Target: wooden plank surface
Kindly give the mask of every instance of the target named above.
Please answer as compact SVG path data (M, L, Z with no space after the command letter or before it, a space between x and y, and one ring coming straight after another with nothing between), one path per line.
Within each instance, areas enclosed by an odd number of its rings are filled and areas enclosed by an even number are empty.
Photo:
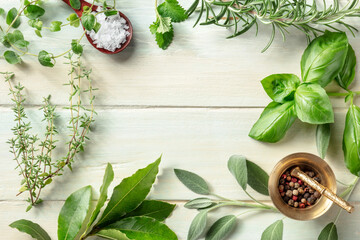
M248 200L227 169L226 163L231 154L243 154L270 172L277 161L288 154L302 151L316 154L315 127L296 121L284 140L276 144L266 144L255 141L247 136L251 127L269 101L259 81L268 74L286 72L299 74L301 55L307 43L301 34L294 32L284 44L278 36L272 47L264 54L259 53L269 37L269 29L263 26L258 37L251 32L241 37L230 40L224 38L230 33L224 29L213 27L202 27L192 28L193 20L175 25L175 41L167 51L159 50L147 27L154 19L153 1L117 1L121 9L131 20L135 30L133 41L126 51L116 56L106 56L99 53L87 44L84 54L84 62L93 69L94 85L100 88L96 105L99 114L91 137L92 141L87 147L89 151L77 159L73 174L68 171L43 192L44 206L25 214L25 196L15 197L20 183L5 142L10 137L13 124L7 85L0 83L0 186L0 231L3 239L29 239L24 235L8 227L9 223L17 219L25 218L37 221L55 238L58 212L67 196L76 189L89 184L99 188L107 161L113 164L116 178L113 185L163 154L160 174L150 198L173 201L180 204L168 222L181 239L186 239L187 229L196 212L183 209L184 201L198 196L183 187L173 174L173 168L182 168L198 173L206 179L216 193L235 199ZM67 69L62 60L52 69L42 67L34 59L25 57L25 63L20 66L11 66L0 60L0 71L15 71L17 80L25 86L29 104L27 111L36 133L43 127L40 113L36 110L41 103L42 97L51 94L53 103L59 105L60 125L65 123L68 113L60 108L67 104L67 88L61 85L67 82ZM333 127L331 145L326 159L333 169L338 179L348 183L354 178L344 166L341 148L341 142L346 106L341 99L334 99L336 123ZM282 218L279 214L265 213L254 213L241 218L237 229L229 239L259 239L264 228L276 220ZM285 239L315 239L322 227L334 218L338 207L333 207L325 216L310 222L297 222L285 219ZM82 30L70 30L59 33L46 33L47 39L38 39L32 31L26 30L25 37L31 41L32 49L36 52L44 48L50 52L60 53L68 48L58 41L68 42L80 35ZM358 210L352 215L342 214L338 228L340 239L351 240L359 239L360 233L357 227L360 223L360 192L358 186L351 200ZM69 8L57 0L50 0L44 4L48 10L45 21L54 17L63 21L71 12ZM360 42L358 36L350 39L359 58ZM14 0L1 0L1 6L7 10L14 6ZM214 221L223 212L232 212L231 208L211 214ZM256 197L265 201L270 199L250 191ZM61 127L63 133L58 139L65 141L65 128ZM189 6L192 0L182 0L183 6ZM354 88L360 87L358 74ZM333 84L328 90L337 89Z

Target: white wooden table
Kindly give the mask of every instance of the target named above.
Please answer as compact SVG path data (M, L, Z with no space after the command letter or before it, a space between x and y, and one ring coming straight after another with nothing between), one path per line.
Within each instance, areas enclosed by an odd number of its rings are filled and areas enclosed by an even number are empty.
M228 158L235 153L244 155L270 172L278 160L291 153L304 151L316 154L315 127L297 121L282 141L276 144L267 144L254 141L246 135L269 100L261 86L260 80L271 73L300 73L299 61L306 46L305 37L295 31L284 44L278 36L270 49L266 53L260 54L268 39L270 30L263 26L257 38L252 31L241 37L229 40L224 39L231 33L224 29L202 26L192 28L194 20L175 25L175 40L167 51L159 50L147 27L154 19L153 1L118 0L121 10L131 19L134 29L133 43L122 53L114 56L103 56L84 41L86 45L83 59L93 70L94 85L98 87L96 107L98 114L90 142L87 146L87 153L77 159L72 174L66 169L65 176L57 178L42 194L43 204L25 214L25 196L16 197L20 180L6 142L12 135L10 129L14 125L7 85L3 81L0 86L0 239L30 239L25 235L7 226L12 221L23 218L37 222L56 240L57 216L67 196L78 188L90 184L98 191L106 164L112 162L116 177L113 185L154 160L162 154L161 172L150 197L179 204L172 216L167 222L182 240L186 238L188 228L197 211L183 208L185 201L199 196L189 191L178 181L173 173L174 168L188 169L206 178L214 191L229 198L249 200L228 171L226 165ZM34 58L25 58L25 63L19 66L11 66L0 60L0 71L12 71L16 73L16 80L25 85L28 98L27 112L36 132L42 127L41 116L38 110L43 96L51 94L53 103L62 106L67 104L68 89L62 85L67 81L67 66L60 62L52 69L41 67ZM333 169L338 179L348 183L354 178L344 166L341 145L346 106L342 100L334 100L336 123L333 127L331 145L326 159ZM308 222L301 222L285 219L284 239L314 240L326 224L333 220L338 208L334 206L328 213L316 220ZM263 230L274 221L282 218L281 214L263 213L251 213L240 218L236 229L229 239L259 239ZM38 51L43 48L51 52L60 53L68 48L59 41L69 42L81 34L81 29L73 29L57 33L45 33L46 39L39 40L32 31L26 31L26 38L31 40L32 49ZM338 232L341 240L355 240L360 238L360 191L358 186L350 200L357 210L351 215L343 213L338 224ZM48 11L45 18L63 20L71 13L70 8L58 0L51 0L45 4ZM239 208L222 210L211 214L212 222L223 213L244 211ZM7 10L19 2L11 0L1 0L1 6ZM359 58L360 46L359 38L349 37ZM270 203L269 198L250 191L259 199ZM67 115L59 106L59 110L63 124ZM184 6L189 7L191 0L181 0ZM354 88L360 88L359 73Z

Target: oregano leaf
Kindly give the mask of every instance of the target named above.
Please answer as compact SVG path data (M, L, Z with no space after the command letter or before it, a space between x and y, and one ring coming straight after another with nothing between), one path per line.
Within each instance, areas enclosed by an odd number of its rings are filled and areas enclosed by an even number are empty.
M72 8L79 10L81 8L81 4L80 0L70 0L70 4Z
M12 25L10 24L15 20L12 26L14 28L18 28L20 26L21 22L20 18L15 19L18 13L17 9L15 8L13 8L9 10L7 15L6 18L6 22L8 25Z
M27 15L25 16L32 20L36 19L44 15L45 11L42 7L35 5L29 5L26 9L25 15Z
M50 27L50 31L55 32L61 31L61 27L62 23L61 21L52 21Z
M54 61L52 54L50 54L44 50L43 50L41 51L40 51L38 55L38 59L41 65L48 67L53 67L54 65L53 61Z
M4 55L5 60L10 64L16 64L21 63L21 57L15 52L10 50L6 50L8 51L5 51L3 57Z

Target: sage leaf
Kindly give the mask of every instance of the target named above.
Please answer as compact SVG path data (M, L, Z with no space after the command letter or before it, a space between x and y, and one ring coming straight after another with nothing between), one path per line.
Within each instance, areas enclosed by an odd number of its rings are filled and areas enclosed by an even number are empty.
M328 148L330 140L331 131L330 128L330 124L322 124L317 126L316 135L316 143L319 156L323 159L325 158Z
M157 7L157 9L159 13L162 17L169 17L174 22L180 22L185 21L188 17L185 10L180 6L178 1L176 0L165 0L164 2Z
M351 45L349 43L348 48L348 50L344 65L343 66L343 67L335 79L336 81L342 88L347 90L350 85L353 81L355 76L356 58L355 52L354 51Z
M336 225L332 222L325 226L325 227L321 232L318 238L318 240L338 240L338 237Z
M22 232L29 234L32 238L39 240L49 240L51 239L47 232L39 225L31 221L23 219L22 219L14 222L9 225L10 227L18 229L21 233Z
M87 225L88 229L95 221L100 212L101 208L103 207L105 202L107 199L107 194L109 185L110 185L114 178L114 174L112 166L109 162L105 170L105 174L104 174L102 186L100 188L100 195L95 208L93 211L88 223Z
M246 164L247 164L248 184L251 187L256 191L262 194L267 196L269 195L268 188L269 175L261 168L256 164L248 160L247 159Z
M261 82L263 87L269 97L274 101L279 103L283 103L290 100L293 100L294 94L297 88L300 84L300 80L296 75L292 74L274 74L264 78Z
M114 240L130 240L125 234L118 230L114 229L103 229L96 233L96 237L97 236L107 239Z
M206 236L205 240L221 240L226 238L234 228L236 224L236 216L232 215L227 215L229 216L225 216L217 220L211 227L207 233Z
M213 205L214 205L214 203L211 199L207 198L197 198L192 200L191 200L187 202L184 206L185 208L192 209L201 209L209 207Z
M126 214L123 218L125 218L137 216L144 216L153 218L159 221L164 221L173 211L176 205L160 201L154 200L144 200L136 209Z
M48 53L47 51L43 50L41 51L40 51L38 55L38 59L41 65L48 67L53 67L54 65L54 60L53 55Z
M342 32L332 32L326 31L324 35L316 38L310 43L304 52L302 56L301 63L301 72L302 78L304 82L312 83L316 83L323 87L327 86L339 73L343 67L348 50L348 40L346 34Z
M287 102L283 104L272 102L265 108L260 117L254 125L250 131L249 136L254 139L261 141L274 143L282 139L285 135L287 131L292 125L296 118L296 115L294 109L294 101L290 102Z
M122 182L114 188L113 193L108 204L103 213L99 221L96 225L99 227L105 226L118 220L126 214L132 211L138 207L145 199L149 192L156 178L161 158L159 158L153 163L142 169L139 169L136 173L129 177L122 180Z
M158 240L176 240L178 239L175 233L168 227L165 224L150 217L139 216L137 217L131 217L123 219L112 224L106 227L106 229L114 229L118 230L126 235L130 239L135 239Z
M25 16L26 14L26 17L32 20L36 19L44 15L45 11L43 8L36 5L29 5L26 9Z
M246 159L244 156L238 155L234 155L232 156L231 156L228 162L228 168L229 170L236 179L240 186L245 190L246 190L248 178L247 173L247 168Z
M197 214L191 223L188 233L187 240L195 240L199 238L203 233L206 227L207 221L207 212L206 210L202 210Z
M174 171L178 179L188 188L192 191L196 193L204 195L208 195L210 193L209 188L205 180L198 175L194 173L184 170L178 169L174 169Z
M306 122L312 124L319 124L334 123L334 114L330 100L324 89L320 85L316 84L304 84L299 86L295 94L295 110L297 115L301 121Z
M352 104L347 112L344 132L343 139L343 148L345 163L350 172L356 176L360 176L360 108Z
M21 63L21 57L15 52L10 50L6 50L8 51L5 51L3 57L4 55L5 60L10 64L16 64Z
M6 23L10 26L14 20L16 21L13 23L12 27L14 28L18 28L20 26L21 22L20 18L19 17L15 20L16 16L17 16L18 12L16 8L13 8L9 10L6 17Z
M72 8L79 10L81 8L81 4L80 0L70 0L70 4Z
M262 233L261 240L282 240L283 238L283 222L282 220L278 220L265 229L266 230Z
M83 25L86 30L90 31L94 28L96 23L96 19L94 15L92 14L84 14L81 19Z
M70 195L66 200L60 212L58 219L58 240L73 240L79 232L84 221L90 206L92 190L91 186L87 186L78 190Z

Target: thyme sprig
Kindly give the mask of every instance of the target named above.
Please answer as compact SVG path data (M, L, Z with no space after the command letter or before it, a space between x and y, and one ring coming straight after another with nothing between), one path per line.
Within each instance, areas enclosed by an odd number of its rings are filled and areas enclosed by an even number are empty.
M41 202L40 195L43 188L52 182L53 178L57 176L61 176L66 166L72 169L72 164L77 153L84 151L84 147L88 136L95 112L94 107L94 101L95 97L93 93L96 89L92 88L91 77L90 79L91 70L87 70L81 63L79 55L75 58L70 53L67 57L70 68L69 74L70 80L66 85L70 87L70 96L69 98L70 106L64 108L69 110L71 114L68 124L68 128L70 131L70 139L67 143L68 149L65 156L57 160L52 159L52 153L56 149L58 140L54 139L58 132L55 121L59 116L55 113L56 107L50 103L50 96L43 99L43 105L40 109L43 113L46 124L45 131L43 135L44 140L40 140L38 135L30 133L31 127L31 123L26 114L24 106L26 99L22 93L24 88L20 83L14 85L12 81L14 74L9 72L3 73L6 82L9 84L10 94L15 105L12 109L15 114L15 119L16 124L12 129L14 137L7 142L10 144L10 151L14 156L16 163L22 177L21 186L18 195L26 191L30 192L28 200L30 204L27 211L33 206ZM89 107L84 106L81 99L85 92L89 98ZM83 85L84 81L88 82L86 89Z

